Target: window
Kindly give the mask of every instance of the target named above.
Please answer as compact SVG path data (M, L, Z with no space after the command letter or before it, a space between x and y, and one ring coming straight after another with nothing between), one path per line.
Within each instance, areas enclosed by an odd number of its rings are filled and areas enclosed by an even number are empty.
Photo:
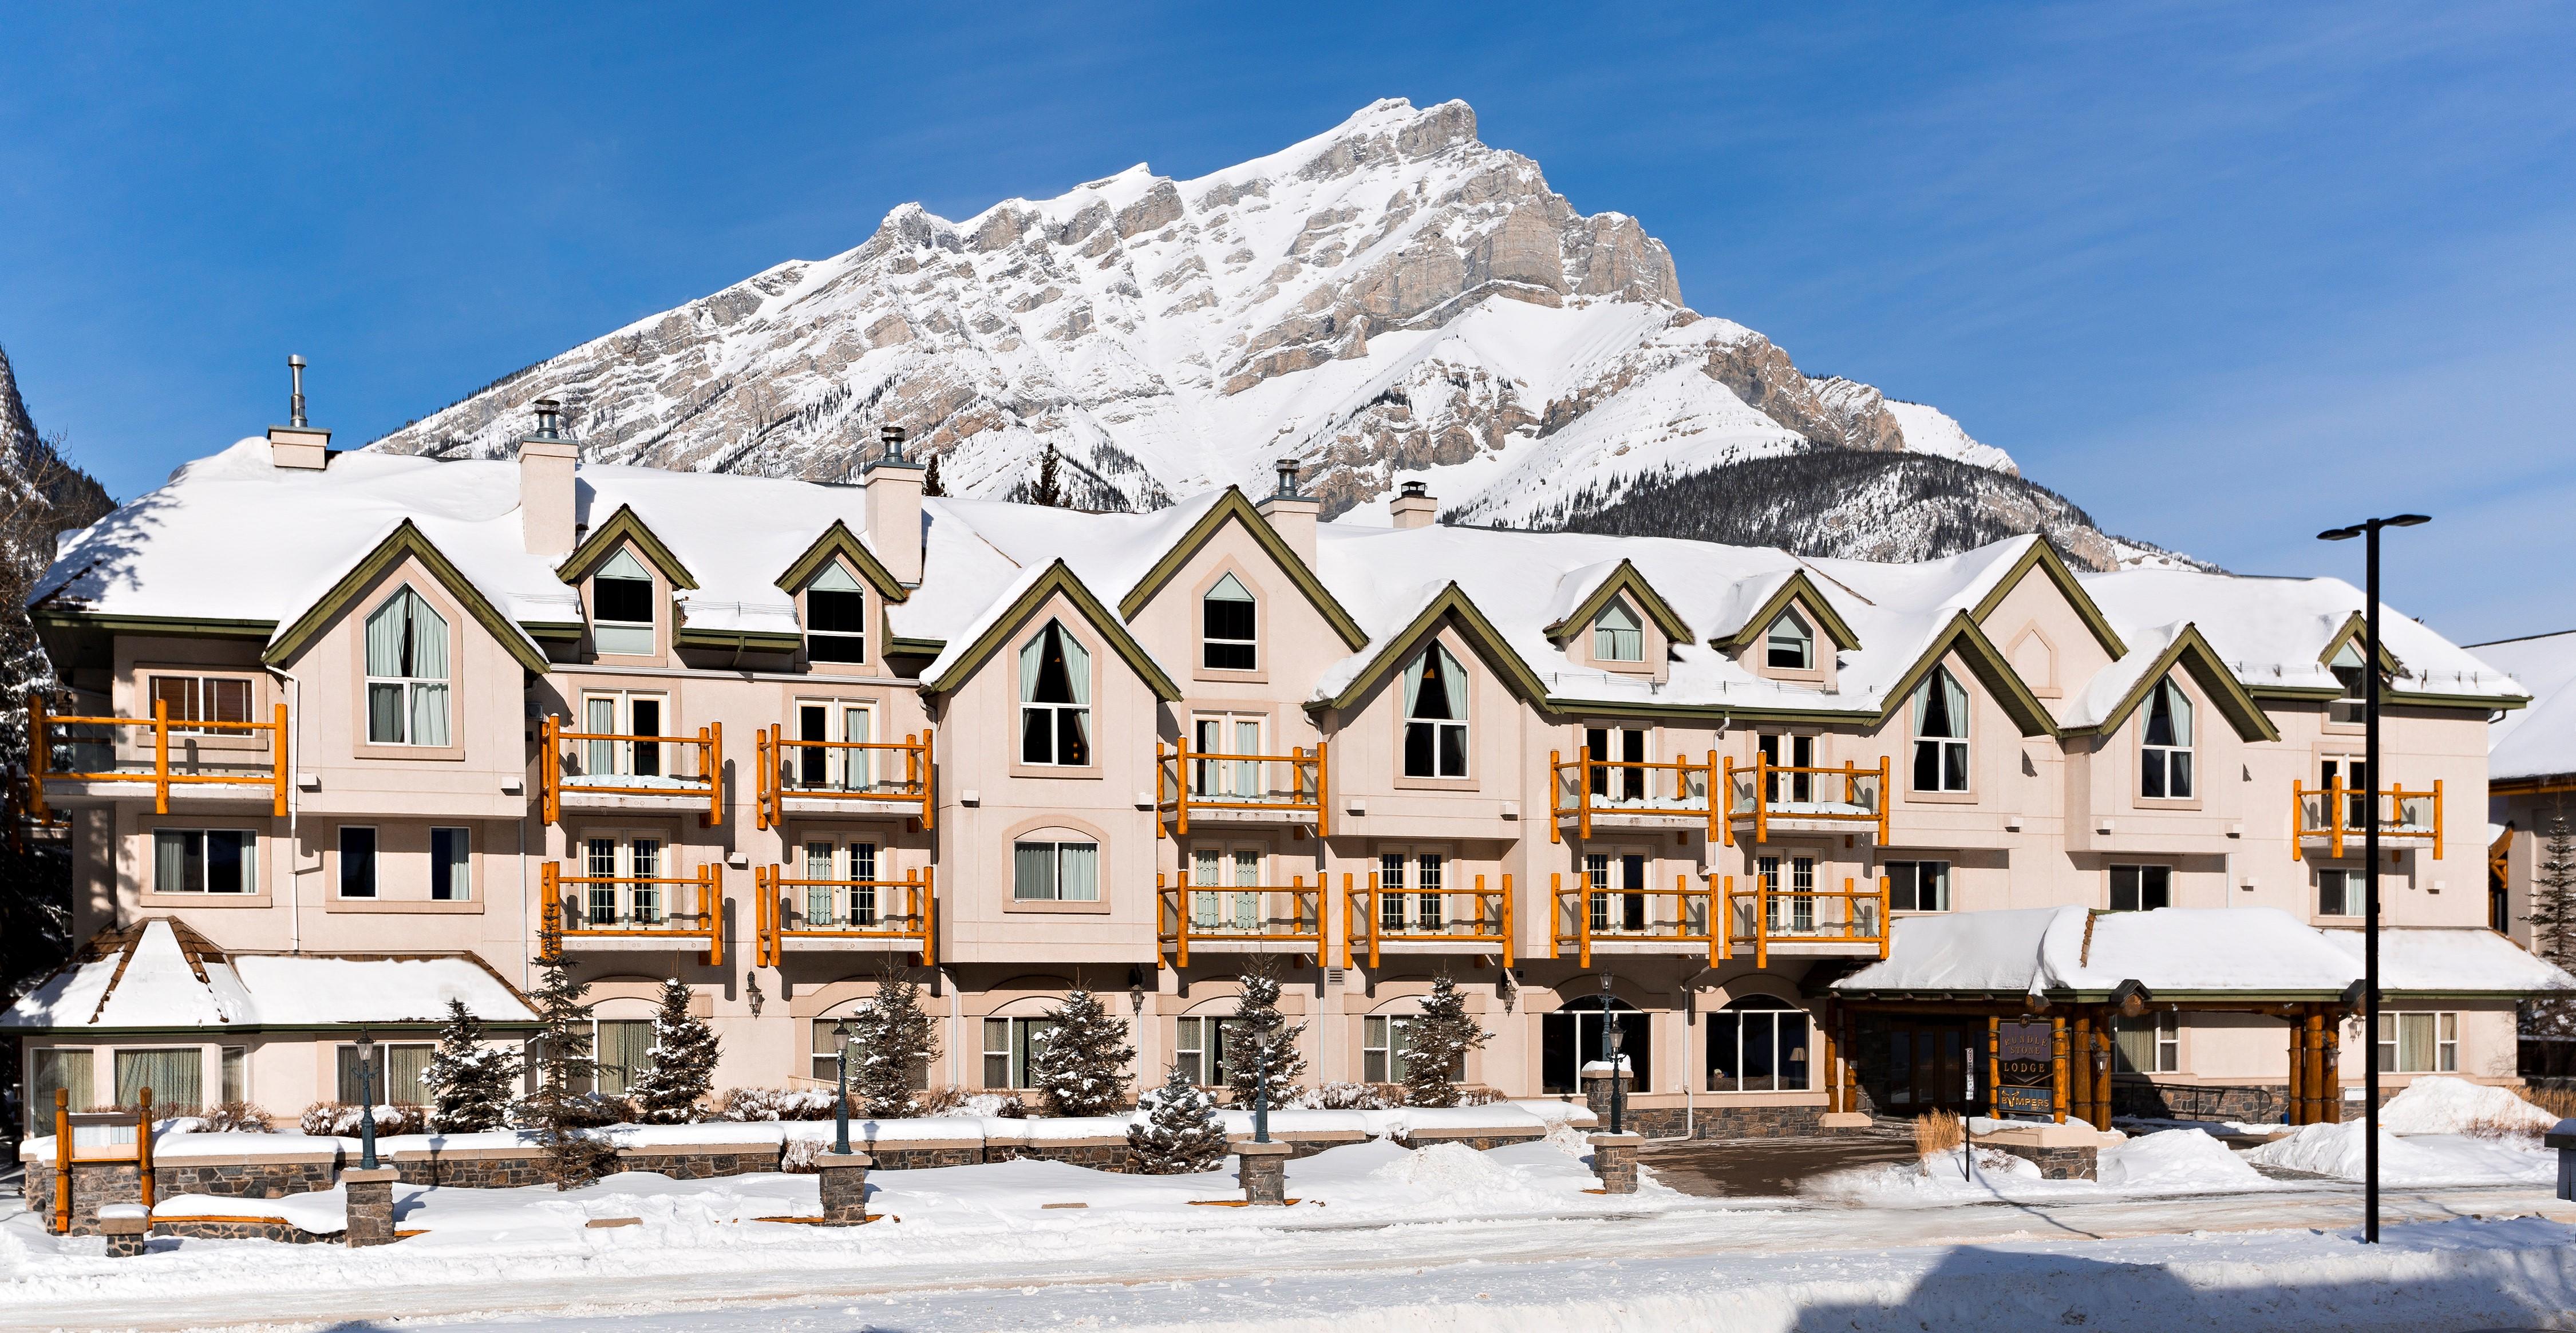
M149 693L154 704L165 708L174 734L208 734L222 736L247 737L253 733L230 729L216 729L175 725L182 722L246 722L250 720L252 681L242 678L155 675L149 678Z
M833 1031L835 1024L847 1020L843 1017L816 1018L811 1024L812 1035L810 1061L810 1073L813 1078L826 1082L836 1082L839 1072L835 1062L836 1039ZM931 1062L926 1058L916 1062L910 1085L914 1091L928 1090Z
M2329 792L2339 784L2349 795L2345 796L2341 820L2345 828L2358 830L2365 822L2368 802L2373 798L2372 785L2366 760L2358 757L2322 759L2320 790ZM2322 805L2331 802L2331 796L2321 796L2316 825L2322 827L2332 823L2333 812Z
M1945 667L1936 665L1914 693L1911 707L1915 736L1912 781L1913 789L1924 792L1965 792L1969 790L1967 697L1964 689Z
M1757 736L1757 752L1773 769L1786 766L1796 771L1811 768L1816 764L1815 737L1802 735L1761 734ZM1765 802L1775 804L1784 800L1801 805L1814 800L1814 774L1802 770L1785 774L1773 773L1766 776L1764 798Z
M1593 655L1596 660L1611 662L1642 662L1644 658L1644 637L1640 621L1624 602L1614 599L1603 610L1593 624Z
M95 1053L88 1049L60 1048L35 1048L29 1051L29 1095L26 1103L27 1119L31 1135L52 1133L54 1093L59 1089L68 1093L68 1109L77 1112L94 1109L96 1103L95 1078Z
M1708 1016L1707 1089L1712 1092L1803 1091L1809 1087L1810 1022L1808 1013L1786 1002L1766 996L1750 996L1730 1002L1723 1010Z
M2111 867L2110 911L2143 911L2161 909L2171 905L2171 868L2166 866L2131 866L2115 865Z
M164 830L154 831L154 892L161 893L247 894L257 892L255 834L240 830Z
M1224 575L1203 599L1203 667L1212 670L1249 671L1257 669L1257 602L1231 573Z
M1194 931L1257 931L1261 924L1258 893L1249 891L1191 893L1191 924ZM1261 881L1261 852L1256 848L1197 847L1192 852L1191 883L1195 886L1258 886Z
M1791 670L1812 670L1815 665L1813 631L1795 611L1785 612L1771 624L1766 635L1766 663L1769 668Z
M834 560L806 587L806 651L809 662L856 663L865 661L866 603L864 589L842 564Z
M611 691L585 694L582 732L601 737L632 737L636 740L595 739L582 742L584 776L662 777L667 773L661 737L666 732L665 696Z
M430 830L431 864L430 898L435 901L470 901L472 897L471 845L470 829L462 827L434 827Z
M2189 799L2193 796L2192 705L2187 695L2170 676L2157 684L2150 696L2141 761L2141 797L2155 799Z
M1052 1017L995 1017L983 1020L984 1042L983 1086L990 1088L1019 1089L1032 1087L1029 1071L1032 1056L1058 1024Z
M1089 737L1090 654L1057 622L1052 621L1021 650L1019 663L1022 706L1021 761L1026 764L1083 767L1091 765Z
M1589 929L1595 932L1644 930L1647 926L1646 879L1649 859L1641 854L1586 853L1584 872L1590 892L1588 899Z
M156 1107L175 1109L203 1105L202 1048L193 1047L117 1050L113 1056L117 1107L139 1106L143 1090L150 1089Z
M2412 1073L2452 1073L2458 1070L2458 1015L2452 1012L2381 1012L2376 1045L2378 1068L2383 1072Z
M1408 1077L1412 1035L1412 1018L1407 1016L1371 1015L1363 1018L1363 1081L1378 1084L1402 1082ZM1466 1078L1464 1053L1452 1060L1450 1074L1455 1081Z
M814 882L805 886L804 924L809 927L849 926L872 927L879 923L878 847L872 842L852 842L842 846L824 838L804 843L805 868L801 877Z
M651 655L655 650L654 579L629 549L621 549L592 576L592 638L597 653L616 655Z
M656 881L666 877L663 839L648 836L625 838L609 835L588 837L583 844L584 878L594 881L587 884L581 914L591 926L658 926L666 920L662 884Z
M1547 1093L1581 1093L1580 1070L1587 1065L1608 1060L1604 1023L1616 1021L1620 1035L1622 1056L1632 1076L1629 1092L1649 1092L1653 1070L1651 1017L1616 997L1605 1003L1599 995L1586 995L1542 1016L1542 1084Z
M1943 861L1898 861L1885 863L1881 872L1889 879L1890 911L1942 912L1950 910L1950 863Z
M380 606L366 621L364 644L369 743L444 747L450 743L447 624L418 593L406 587Z
M1757 873L1764 892L1764 928L1767 933L1812 933L1815 928L1815 859L1810 856L1781 857L1777 854L1757 857ZM1788 874L1787 884L1783 885L1782 874L1784 867Z
M1024 901L1099 902L1098 862L1100 850L1094 841L1021 840L1014 843L1014 900Z
M1595 797L1642 802L1646 795L1646 733L1643 729L1591 727L1585 730L1585 751L1595 765L1590 772L1590 794Z
M423 1105L427 1100L421 1077L427 1071L434 1048L430 1043L377 1043L373 1059L375 1065L369 1076L376 1105ZM337 1047L337 1100L351 1105L362 1101L359 1052L354 1044L343 1044Z
M1437 932L1445 929L1444 865L1441 853L1381 852L1379 873L1379 929L1384 932Z
M1261 800L1269 796L1262 764L1258 759L1193 760L1192 796L1244 800ZM1192 749L1201 754L1252 756L1262 754L1262 718L1239 717L1200 717L1193 719Z
M621 1095L628 1093L651 1066L655 1040L654 1021L647 1019L599 1020L594 1048L596 1067L596 1090L604 1094Z
M341 826L338 832L338 876L339 896L345 899L372 899L377 897L377 829L367 826Z
M1177 1020L1176 1062L1195 1085L1214 1087L1228 1083L1232 1070L1227 1061L1228 1034L1241 1028L1242 1020L1234 1017L1186 1016Z
M2329 704L2328 721L2336 723L2358 725L2366 720L2368 673L2354 641L2348 639L2330 660L2329 668L2340 686L2340 697Z
M2366 882L2362 873L2340 869L2320 868L2317 873L2319 916L2356 917L2364 915Z
M871 790L874 786L874 751L817 745L794 748L787 775L788 784L806 790ZM873 742L873 716L869 705L851 701L804 700L797 703L797 739L804 741L866 743Z
M2179 1039L2178 1016L2170 1012L2130 1018L2122 1017L2114 1019L2115 1072L2133 1074L2173 1073L2179 1071Z
M224 1105L246 1101L246 1047L238 1046L220 1047L221 1073L221 1101Z
M1421 778L1465 778L1468 774L1468 736L1465 674L1453 656L1438 644L1428 646L1404 674L1405 719L1404 775Z

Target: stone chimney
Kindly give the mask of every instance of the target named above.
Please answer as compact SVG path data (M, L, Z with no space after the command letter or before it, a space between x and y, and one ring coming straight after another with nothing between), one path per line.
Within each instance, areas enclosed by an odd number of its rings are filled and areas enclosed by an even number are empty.
M273 466L281 469L322 470L327 466L329 431L311 428L307 420L301 379L306 363L300 355L290 354L289 362L292 386L289 424L281 426L272 425L268 431Z
M1301 465L1296 458L1280 458L1275 465L1278 482L1276 492L1258 502L1256 509L1311 571L1315 566L1317 557L1317 527L1321 503L1314 498L1300 494L1297 485Z
M561 434L558 402L550 398L536 401L537 428L518 442L523 542L529 553L557 559L570 553L576 545L577 497L576 483L577 443Z
M889 573L901 584L917 587L923 576L922 494L925 469L904 456L905 428L889 424L882 428L883 454L861 472L868 545Z
M1392 526L1398 529L1412 529L1426 527L1435 523L1438 509L1436 500L1428 496L1426 483L1416 480L1401 483L1400 494L1390 505Z

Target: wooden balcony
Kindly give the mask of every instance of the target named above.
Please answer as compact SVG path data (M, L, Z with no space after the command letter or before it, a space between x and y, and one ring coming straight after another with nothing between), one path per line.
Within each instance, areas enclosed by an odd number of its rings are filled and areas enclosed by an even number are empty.
M887 816L909 818L923 831L934 827L935 758L933 728L906 735L902 741L874 742L790 740L783 726L755 731L755 825L762 829L780 826L790 814L835 817Z
M934 966L936 919L935 869L923 868L908 872L902 880L844 880L791 877L784 865L755 868L755 965L780 966L784 950L802 943L821 948L916 948L921 966Z
M700 728L695 736L657 736L567 731L561 718L549 714L541 723L540 776L543 820L558 823L566 805L590 810L693 809L703 805L708 826L723 823L722 724Z
M1752 766L1740 767L1731 758L1724 760L1720 787L1728 796L1722 843L1733 846L1739 828L1749 825L1753 843L1766 842L1774 830L1793 832L1870 833L1881 846L1887 842L1889 761L1884 755L1874 768L1862 769L1847 761L1842 767L1776 765L1758 753Z
M2436 779L2428 790L2380 789L2368 792L2344 787L2339 779L2324 789L2306 788L2298 779L2293 781L2294 860L2301 859L2304 847L2322 843L2329 857L2341 858L2364 842L2362 824L2373 808L2364 803L2374 801L2382 846L2430 848L2433 860L2442 859L2444 812L2442 780Z
M1613 946L1622 953L1706 951L1710 967L1718 966L1727 955L1727 944L1715 902L1720 895L1713 876L1700 887L1693 887L1689 876L1677 876L1672 889L1599 889L1580 883L1568 889L1562 875L1553 875L1550 892L1553 903L1550 957L1562 958L1571 947L1581 967L1590 968L1596 945Z
M704 865L692 876L596 877L565 875L559 862L541 865L541 956L556 957L567 947L595 946L631 948L689 944L703 939L708 966L723 962L723 902L718 868Z
M1330 836L1328 742L1320 742L1312 752L1298 746L1285 755L1235 754L1191 751L1186 736L1172 746L1157 745L1155 804L1158 836L1187 836L1194 816L1206 822L1241 823L1312 822L1318 837Z
M1258 952L1289 949L1310 954L1320 966L1325 954L1325 884L1321 875L1311 887L1302 876L1293 876L1290 885L1199 885L1173 882L1167 875L1158 875L1158 950L1173 954L1173 966L1188 967L1193 944L1234 952Z
M1340 944L1341 966L1350 967L1356 949L1362 949L1369 967L1378 967L1384 951L1437 952L1498 950L1504 968L1515 963L1513 881L1509 874L1500 876L1499 889L1488 888L1487 876L1476 875L1471 887L1428 890L1409 888L1381 892L1379 873L1370 872L1362 889L1351 874L1344 874L1344 927ZM1452 904L1463 905L1469 914L1461 917Z
M1846 878L1841 891L1772 889L1757 881L1748 889L1738 891L1733 875L1724 878L1721 953L1730 957L1738 947L1751 946L1756 968L1766 967L1770 953L1775 947L1798 956L1887 957L1890 939L1889 882L1883 875L1872 889L1855 889L1853 879Z
M1578 839L1590 839L1595 827L1682 829L1704 826L1711 839L1722 837L1721 823L1709 798L1712 776L1718 772L1718 757L1711 751L1703 764L1681 759L1657 762L1598 759L1583 751L1572 761L1551 750L1551 842L1562 842L1565 824L1573 823Z
M156 700L151 718L51 715L37 693L27 696L31 749L26 798L28 810L40 824L49 820L52 806L151 797L155 814L169 814L173 792L226 797L268 805L271 816L285 817L288 803L288 709L276 704L270 721L171 720L166 700Z

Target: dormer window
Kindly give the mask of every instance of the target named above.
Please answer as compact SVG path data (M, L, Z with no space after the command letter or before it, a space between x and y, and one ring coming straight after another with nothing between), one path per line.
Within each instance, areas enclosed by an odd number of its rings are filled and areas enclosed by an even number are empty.
M369 744L443 747L450 744L448 641L447 622L416 592L406 587L383 604L365 620L365 657L368 739Z
M1792 670L1811 670L1815 664L1813 630L1795 611L1787 611L1773 622L1766 634L1766 663L1769 668Z
M2142 747L2140 795L2145 798L2186 800L2193 797L2193 708L2189 697L2170 676L2155 685L2148 702Z
M865 661L866 597L863 588L844 566L836 562L828 564L808 585L805 592L806 654L809 662L854 663Z
M1021 762L1032 765L1086 767L1092 763L1089 749L1090 653L1052 620L1020 650L1020 688L1022 703Z
M600 654L650 656L655 650L653 577L629 550L620 549L592 578L593 643Z
M1466 778L1468 734L1465 674L1456 660L1438 644L1430 645L1405 672L1405 713L1404 776L1418 778Z
M1211 670L1246 671L1257 670L1257 604L1251 593L1230 573L1223 576L1203 597L1203 668Z
M1607 605L1596 619L1593 628L1593 655L1597 661L1635 663L1644 661L1644 635L1640 621L1624 602L1614 600Z
M1955 793L1969 791L1967 693L1946 667L1936 665L1913 694L1912 715L1915 734L1912 785L1917 792Z
M2368 674L2361 656L2351 640L2346 640L2328 664L2340 687L2340 697L2329 706L2329 720L2338 723L2359 723L2365 720Z

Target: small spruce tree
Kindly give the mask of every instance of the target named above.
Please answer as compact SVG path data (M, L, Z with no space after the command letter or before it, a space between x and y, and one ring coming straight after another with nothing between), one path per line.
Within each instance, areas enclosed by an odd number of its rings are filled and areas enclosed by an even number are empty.
M890 954L880 964L876 996L856 1011L851 1020L856 1059L852 1070L851 1091L854 1108L875 1118L917 1115L921 1109L917 1098L934 1052L933 1024L919 1002L920 987Z
M2576 840L2563 813L2553 813L2543 827L2538 861L2533 878L2533 893L2527 916L2532 929L2534 953L2564 968L2576 964Z
M683 981L667 978L654 1020L654 1041L649 1068L628 1089L640 1122L650 1124L688 1124L701 1116L700 1103L711 1091L720 1042L708 1023L690 1013L691 990Z
M1279 1007L1281 988L1275 955L1257 954L1241 979L1243 990L1235 1021L1224 1032L1229 1081L1235 1106L1246 1109L1253 1104L1255 1087L1266 1069L1269 1105L1282 1108L1297 1094L1299 1079L1306 1067L1297 1043L1307 1024L1289 1024Z
M1465 1052L1484 1045L1491 1035L1479 1027L1466 1011L1464 994L1458 990L1454 979L1444 975L1434 980L1432 992L1422 1000L1420 1014L1410 1023L1405 1083L1407 1106L1446 1107L1457 1105L1456 1066L1462 1065Z
M941 479L939 458L935 455L929 459L924 479L923 494L926 497L943 497L948 494Z
M576 979L572 961L562 952L558 937L545 940L538 963L542 978L529 997L535 1001L538 1023L532 1058L539 1084L519 1106L523 1120L538 1131L538 1141L545 1153L549 1178L560 1191L573 1188L614 1167L614 1148L583 1131L592 1113L589 1090L596 1076L590 1004L586 1002L587 983Z
M421 1080L431 1097L431 1128L440 1133L468 1133L499 1128L506 1119L521 1061L506 1048L486 1045L484 1027L460 1000L451 998L445 1028Z
M1212 1170L1229 1154L1226 1135L1211 1098L1175 1063L1162 1086L1145 1092L1139 1099L1144 1118L1130 1124L1127 1138L1145 1174L1177 1174Z
M1058 453L1054 445L1049 442L1042 457L1036 481L1029 492L1029 503L1049 507L1064 507L1068 501L1060 482Z
M1031 1081L1043 1094L1053 1115L1092 1117L1123 1106L1136 1049L1128 1043L1128 1024L1110 1014L1094 993L1077 985L1052 1015L1056 1028L1043 1034L1031 1059Z

